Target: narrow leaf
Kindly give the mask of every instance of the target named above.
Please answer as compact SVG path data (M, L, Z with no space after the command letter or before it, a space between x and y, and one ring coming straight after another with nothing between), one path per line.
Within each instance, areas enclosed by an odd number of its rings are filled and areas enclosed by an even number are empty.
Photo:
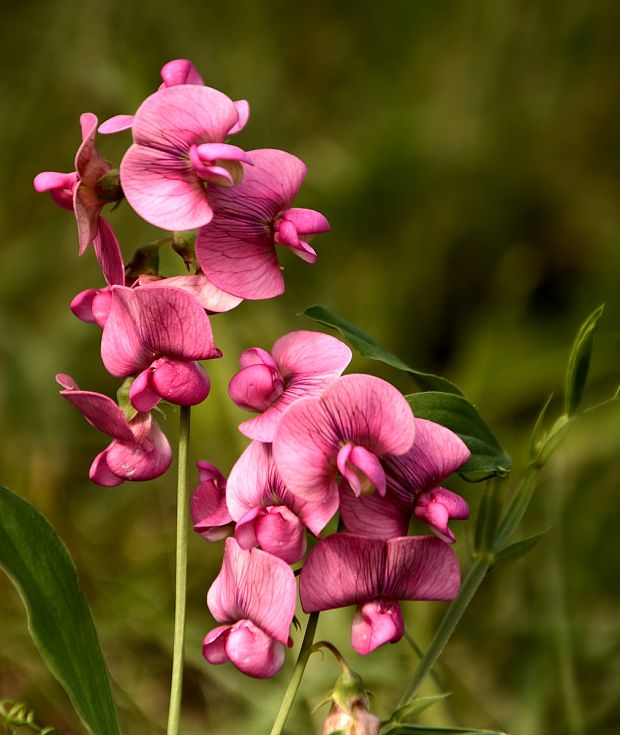
M570 417L575 413L580 403L587 380L595 333L599 321L603 313L604 305L600 305L587 319L580 328L573 344L567 367L565 391L565 414Z
M471 451L471 456L467 463L460 470L461 474L478 473L491 475L505 476L509 471L511 460L477 410L465 397L451 393L435 392L422 392L406 396L416 417L432 420L454 431L465 443Z
M420 697L415 699L411 702L395 710L390 719L390 722L399 724L407 722L415 717L436 703L445 699L451 695L451 693L443 693L438 695L432 696Z
M413 369L400 359L381 346L369 335L361 329L339 315L320 305L312 305L304 310L303 314L316 322L338 330L350 345L362 355L386 364L410 374L423 391L440 391L462 395L462 391L445 378Z
M543 440L543 424L549 407L553 397L552 393L542 407L540 411L530 436L528 447L528 455L531 459L535 459Z
M30 632L47 666L67 692L76 710L93 735L119 735L119 727L107 670L89 607L80 586L76 570L68 551L47 520L25 500L0 485L0 565L15 584L27 609Z
M524 556L536 547L539 542L549 529L546 529L538 533L515 542L503 548L495 554L495 565L509 563L516 561Z
M405 735L408 733L426 733L434 735L506 735L506 733L494 730L485 730L456 727L436 727L405 723L394 726L388 724L386 728L382 728L382 735Z

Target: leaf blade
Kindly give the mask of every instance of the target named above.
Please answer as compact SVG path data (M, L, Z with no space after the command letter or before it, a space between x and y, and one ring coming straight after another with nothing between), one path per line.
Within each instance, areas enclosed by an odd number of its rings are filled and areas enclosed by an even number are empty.
M565 386L565 397L564 404L565 414L569 417L574 415L581 401L587 380L594 342L594 338L599 321L603 313L605 304L603 304L593 311L587 318L581 326L573 343L567 367Z
M30 632L47 666L67 692L79 716L94 735L119 735L120 731L107 670L90 610L79 583L77 572L68 551L44 516L25 500L4 487L0 485L0 566L14 583L26 607Z

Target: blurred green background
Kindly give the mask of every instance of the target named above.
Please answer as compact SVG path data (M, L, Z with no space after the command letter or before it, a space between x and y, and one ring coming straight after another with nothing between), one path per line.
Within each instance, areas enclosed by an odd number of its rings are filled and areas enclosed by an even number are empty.
M561 394L566 352L580 322L599 302L608 304L599 330L586 401L591 404L609 397L618 385L620 248L620 4L614 1L387 0L366 6L358 2L180 2L48 1L14 3L2 10L0 221L0 480L29 499L49 517L76 559L100 632L127 734L163 733L168 697L173 607L174 472L155 482L105 490L88 483L87 467L106 441L57 395L54 373L69 372L83 387L112 393L118 384L104 373L98 354L99 330L74 319L67 304L77 292L102 282L91 251L78 259L74 219L32 188L32 177L41 170L71 170L83 110L103 118L132 111L159 83L159 67L171 58L190 57L209 84L252 104L250 124L236 140L243 148L282 147L305 159L310 171L297 203L324 211L333 231L315 240L320 259L314 268L284 253L287 294L274 301L250 303L212 320L215 335L226 356L209 366L214 389L206 404L195 412L192 457L212 460L227 472L246 441L235 430L243 414L227 401L226 386L242 348L269 345L285 331L313 326L297 313L319 301L360 325L413 366L445 375L464 388L513 455L516 479L523 469L529 429L548 394ZM530 557L490 575L444 654L439 672L452 698L423 715L423 722L500 728L515 735L619 733L620 631L618 558L620 409L614 403L582 419L542 478L523 533L551 529ZM204 596L219 567L221 547L191 538L188 653L183 733L267 733L293 662L272 682L252 682L230 667L210 667L201 659L200 642L212 625ZM26 700L43 723L67 732L81 732L64 692L46 671L27 633L24 608L4 576L0 580L0 696ZM351 610L323 615L318 635L335 640L374 693L373 709L386 716L416 658L404 641L365 658L352 653L348 643ZM326 708L310 713L327 694L338 672L331 660L314 657L287 732L318 733ZM108 216L128 257L134 248L159 236L124 205ZM440 603L407 603L409 631L425 647L444 608ZM375 372L410 392L408 378L357 357L353 370ZM99 140L99 150L116 163L129 139L127 134ZM456 482L475 510L481 487ZM467 564L469 532L461 527L458 553ZM173 439L177 417L169 410L165 430Z

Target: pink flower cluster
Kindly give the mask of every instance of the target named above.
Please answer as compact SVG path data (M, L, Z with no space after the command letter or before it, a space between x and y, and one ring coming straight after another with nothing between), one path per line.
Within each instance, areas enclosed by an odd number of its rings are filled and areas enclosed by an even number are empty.
M226 538L222 569L208 592L208 608L220 624L205 637L202 653L213 665L229 661L249 676L270 677L282 667L296 605L296 577L290 566L299 564L299 595L306 614L355 604L351 643L362 655L404 636L404 623L400 600L451 600L458 592L460 577L449 520L469 517L466 501L439 484L469 458L469 450L455 434L440 425L415 418L402 393L380 378L357 374L342 375L352 357L348 347L332 336L300 330L279 338L269 351L250 347L240 357L240 371L230 380L229 395L237 405L256 414L238 427L251 441L226 477L210 462L198 463L200 481L192 500L193 528L207 540ZM326 218L317 211L291 206L307 172L304 163L287 152L269 149L247 151L228 142L248 122L249 106L205 85L189 60L172 60L161 69L162 85L131 115L117 115L97 128L104 135L130 129L133 139L117 170L94 147L98 120L91 112L81 116L82 137L72 173L41 172L34 180L36 191L48 191L58 205L76 214L80 255L92 243L106 284L80 292L70 304L74 315L101 328L101 358L107 371L123 381L117 403L107 396L80 389L69 375L57 375L62 394L95 427L112 439L91 463L90 478L102 487L155 478L167 471L173 452L152 414L161 400L182 406L198 405L209 395L210 381L200 361L222 356L214 343L209 315L230 310L244 299L271 298L285 289L276 246L287 248L311 264L318 257L309 242L313 235L330 230ZM145 221L172 234L138 251L126 268L116 234L101 211L125 199ZM167 243L175 248L191 272L164 276L157 267L158 248ZM412 516L427 523L434 535L408 536ZM346 532L325 533L338 513ZM196 229L195 236L177 233Z
M400 600L450 600L457 594L460 583L458 561L447 543L455 541L448 520L469 517L466 501L438 485L469 458L469 450L453 432L437 424L414 417L406 400L394 387L379 378L358 374L342 375L352 355L341 341L323 334L300 331L279 338L269 352L257 347L242 352L239 372L230 380L229 393L235 403L258 414L238 427L252 440L234 465L227 479L212 464L199 462L201 481L193 495L192 510L195 531L210 541L227 536L223 566L207 597L210 611L222 625L207 635L202 650L207 661L216 664L230 661L246 675L270 677L281 667L295 608L295 583L289 565L301 563L299 590L303 610L308 613L356 605L350 642L355 650L365 655L385 643L398 641L405 632ZM437 536L408 536L411 516L425 521ZM346 531L325 535L326 527L338 512ZM309 539L314 547L306 556Z

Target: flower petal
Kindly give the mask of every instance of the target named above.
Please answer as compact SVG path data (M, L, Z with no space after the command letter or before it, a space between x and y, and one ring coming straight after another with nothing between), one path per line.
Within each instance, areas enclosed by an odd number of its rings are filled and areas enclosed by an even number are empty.
M190 406L202 403L208 395L210 390L210 382L207 374L203 367L194 361L173 360L169 358L161 358L153 363L150 382L155 391L165 400L176 405Z
M138 279L139 287L175 287L186 291L196 298L202 307L209 312L226 312L233 309L241 303L242 299L226 292L216 286L202 273L193 275L168 277L163 279L156 276L141 275Z
M226 643L231 630L231 626L226 625L219 626L209 632L204 639L202 647L202 652L205 659L210 663L214 665L218 665L228 662L230 659L226 651Z
M120 114L110 118L102 123L98 128L98 132L101 134L112 134L132 128L134 117L133 115Z
M284 662L285 645L271 637L249 620L241 620L231 628L226 643L226 651L231 661L239 670L248 675L257 678L268 678L275 675L281 668Z
M224 558L222 568L207 594L207 604L215 619L224 623L232 623L244 619L250 620L272 637L284 644L288 642L290 625L294 616L296 591L294 575L288 565L280 559L258 549L247 551L242 550L234 539L228 538L225 543Z
M244 128L248 121L250 112L250 107L247 100L238 100L233 103L238 113L238 121L229 131L229 135L235 134L239 132Z
M98 217L98 223L97 232L93 241L94 251L103 273L105 279L108 285L125 285L124 265L120 248L118 241L114 232L108 223L102 217Z
M123 478L117 476L109 467L107 463L107 449L98 454L92 462L89 472L89 477L93 483L105 487L116 487L123 483Z
M204 83L201 77L193 63L186 59L175 59L163 65L161 69L160 73L164 86L167 87L183 84L203 85Z
M450 547L438 538L427 536L389 539L387 543L387 556L384 581L381 597L403 600L451 600L458 594L460 583L460 571L457 559Z
M302 559L306 550L306 535L305 528L298 516L285 506L271 506L266 509L266 513L258 515L255 522L256 536L258 544L263 550L276 556L289 564L294 564Z
M216 466L204 461L197 462L200 481L192 496L191 505L191 512L193 524L193 530L209 541L214 541L226 537L234 530L231 516L226 505L226 480Z
M300 577L300 596L302 607L306 613L331 609L350 605L363 603L381 596L383 576L386 555L385 542L377 539L366 538L349 534L339 533L320 540L310 553L304 564Z
M322 233L330 231L330 226L328 221L324 215L315 210L303 208L289 208L283 214L283 219L292 223L299 234L311 234Z
M369 496L356 497L346 482L342 481L339 486L340 496L340 512L342 520L348 532L374 538L386 539L407 535L408 528L411 515L411 507L403 506L395 497L388 493L384 498L377 493Z
M351 634L351 645L359 654L366 655L388 642L394 643L400 640L404 634L405 629L403 617L400 607L396 601L379 599L371 601L359 606L355 611Z
M141 412L147 412L153 409L160 401L161 397L154 389L151 384L151 369L147 368L137 375L130 386L129 393L129 398L132 406L137 410Z
M276 400L283 390L283 382L278 373L274 374L275 370L263 364L256 364L244 368L233 376L228 386L228 392L232 401L242 408L253 411L262 411L266 409Z
M156 422L152 420L147 441L139 443L137 441L129 442L114 441L108 448L106 457L108 465L113 473L126 480L141 481L154 479L166 472L172 462L172 451L167 439Z

